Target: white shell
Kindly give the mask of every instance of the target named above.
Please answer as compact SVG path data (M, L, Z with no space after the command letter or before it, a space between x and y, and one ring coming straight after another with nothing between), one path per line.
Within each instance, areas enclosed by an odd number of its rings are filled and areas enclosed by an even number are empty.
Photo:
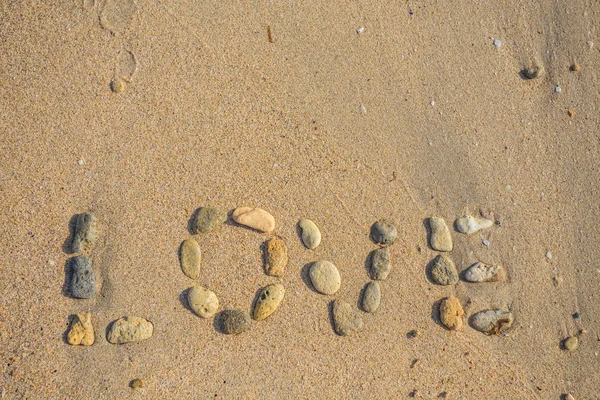
M466 234L471 234L478 231L482 229L491 227L495 223L488 219L482 218L478 218L471 216L465 216L460 218L455 221L455 225L458 232Z

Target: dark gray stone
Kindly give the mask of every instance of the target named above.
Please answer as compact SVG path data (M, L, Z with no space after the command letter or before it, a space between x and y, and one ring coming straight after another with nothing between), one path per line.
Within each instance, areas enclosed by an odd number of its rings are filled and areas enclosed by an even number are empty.
M389 249L386 247L372 251L371 256L371 278L375 280L385 280L390 272L390 256Z
M384 220L380 220L374 224L371 228L371 237L374 242L380 244L392 244L395 240L397 236L397 231L396 227L392 224Z
M192 232L195 234L201 233L205 233L213 230L217 227L225 223L227 219L227 213L218 209L214 208L206 207L202 207L196 211L193 221L192 228Z
M238 334L243 332L249 329L251 325L251 319L250 314L242 310L227 310L222 312L221 319L221 328L223 333L228 334Z
M455 265L453 261L448 257L444 255L439 255L433 260L430 272L431 278L436 284L443 285L453 285L459 282L459 275Z
M96 218L91 214L87 213L77 214L72 245L72 252L77 253L90 250L91 247L96 238Z
M94 274L92 262L90 258L86 256L81 255L71 258L70 265L71 274L70 283L70 293L72 297L84 299L90 298L95 294L96 284L95 274Z

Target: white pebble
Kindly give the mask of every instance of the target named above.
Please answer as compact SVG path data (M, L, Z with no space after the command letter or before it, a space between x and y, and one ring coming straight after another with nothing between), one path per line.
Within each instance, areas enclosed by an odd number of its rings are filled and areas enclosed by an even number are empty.
M357 34L361 34L364 30L365 28L363 27L361 27L356 30Z
M51 259L48 261L48 264L51 266L55 266L56 264L55 260Z
M561 90L560 86L557 85L554 90L556 93L560 93L561 91Z
M273 168L277 168L279 166L278 163L274 163L273 166Z
M500 40L496 39L495 41L494 39L494 43L493 41L494 46L498 48L501 47L502 44Z
M490 242L488 240L484 240L482 241L483 245L486 245L484 246L488 247L490 246Z
M81 159L77 161L78 165L83 165L84 163L83 159Z
M511 190L511 185L506 185L506 190L509 191Z
M546 256L548 259L552 259L552 257L553 257L551 252L547 252L546 255Z
M361 114L366 114L367 111L365 106L361 104L359 109Z
M432 99L431 104L432 107L433 105L434 107L435 103Z

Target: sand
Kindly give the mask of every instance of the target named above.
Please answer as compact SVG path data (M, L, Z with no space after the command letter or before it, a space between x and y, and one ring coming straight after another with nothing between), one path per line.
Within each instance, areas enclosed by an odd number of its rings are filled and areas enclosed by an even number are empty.
M578 400L597 398L600 385L599 218L599 5L592 1L389 2L373 1L227 2L173 1L125 2L84 0L72 2L0 2L0 205L1 300L0 359L3 363L0 390L8 399L127 398L407 398L412 393L426 399L556 399L569 392ZM194 210L203 205L229 210L242 206L265 208L276 217L276 233L289 245L289 262L283 279L265 276L259 246L270 236L228 224L217 232L196 236L204 254L199 282L217 293L222 309L249 309L259 288L280 281L287 293L277 312L239 336L222 335L210 321L194 316L185 303L184 291L195 283L182 274L176 254ZM437 286L427 280L425 266L437 253L428 248L425 219L435 214L450 222L465 214L489 216L501 224L468 237L454 232L453 260L461 271L477 261L504 265L509 279L502 283ZM369 226L382 217L397 224L399 238L390 248L393 270L381 284L382 302L376 314L361 313L363 329L347 338L335 335L329 312L334 298L358 307L359 293L369 279L364 259L377 246L369 240ZM102 222L102 238L91 253L101 286L95 298L77 301L65 295L65 267L71 217L90 211ZM468 315L487 308L508 307L516 316L508 335L487 337L467 326L455 334L441 327L435 308L442 297L458 296ZM143 342L117 346L106 342L106 325L125 315L144 317L154 324L154 336ZM342 287L334 297L317 294L307 285L307 263L320 259L334 261L342 276ZM64 341L70 314L91 311L97 339L92 347L70 346ZM302 247L295 225L303 217L315 221L323 238L315 252ZM560 341L585 329L575 353L561 350ZM543 65L544 75L530 81L518 73L536 63ZM110 90L115 78L127 83L122 94ZM130 380L143 378L145 388L130 389Z

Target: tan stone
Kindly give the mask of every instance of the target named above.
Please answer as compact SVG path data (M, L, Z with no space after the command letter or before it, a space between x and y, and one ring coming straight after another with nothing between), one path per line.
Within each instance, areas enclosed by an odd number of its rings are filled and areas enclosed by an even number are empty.
M463 325L463 318L464 312L459 300L455 297L450 297L443 300L440 305L440 320L448 329L453 330L460 330Z
M95 339L94 330L91 321L91 314L86 312L87 313L80 313L76 314L71 323L70 329L67 334L67 340L70 345L79 345L90 346L94 343Z
M430 241L430 245L432 249L438 251L447 252L452 251L453 245L451 236L450 231L446 223L443 218L437 217L431 217L429 221L431 232Z
M264 249L265 253L265 270L267 275L279 277L283 276L288 260L288 250L284 241L279 238L273 238L267 241Z
M210 318L217 312L219 305L218 299L215 293L202 287L197 286L189 289L188 294L188 303L191 309L198 315L203 318Z
M126 316L113 322L111 327L107 335L107 338L110 343L117 344L121 344L135 342L147 339L151 337L153 333L153 324L150 322L142 318L133 316Z
M253 319L257 321L263 320L273 314L280 304L285 294L285 288L280 284L272 284L263 288L255 304L253 312Z
M201 250L199 244L195 240L190 238L183 241L181 245L180 254L180 261L182 270L186 276L192 279L198 279L200 272L201 254Z
M232 217L235 222L239 224L244 225L253 229L267 233L272 232L275 228L275 221L273 216L269 213L261 208L239 207L233 213Z

